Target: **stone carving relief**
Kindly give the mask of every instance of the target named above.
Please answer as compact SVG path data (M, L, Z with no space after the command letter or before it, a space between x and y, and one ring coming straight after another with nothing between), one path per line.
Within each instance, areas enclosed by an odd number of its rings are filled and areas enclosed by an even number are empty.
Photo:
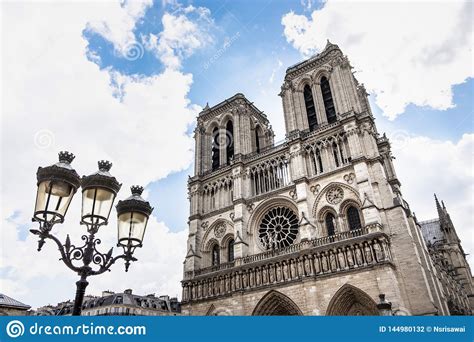
M344 174L343 178L348 184L352 184L353 183L355 178L355 174L354 173L350 173L345 175Z
M220 223L214 227L214 236L215 234L216 238L220 238L223 237L227 229L226 224L224 223Z
M314 185L310 187L310 191L315 195L316 195L319 193L321 186L319 184L315 184L317 185Z
M326 199L328 203L333 204L337 204L341 202L344 197L344 192L342 188L338 186L334 186L334 187L329 188L326 194Z

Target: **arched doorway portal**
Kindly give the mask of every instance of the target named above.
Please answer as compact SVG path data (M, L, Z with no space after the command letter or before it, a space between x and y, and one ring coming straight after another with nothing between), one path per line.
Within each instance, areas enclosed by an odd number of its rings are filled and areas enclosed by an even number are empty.
M356 316L360 315L365 316L374 316L379 315L375 301L367 294L363 291L351 285L346 284L337 291L329 303L326 315L331 316Z
M277 291L273 290L264 295L255 308L252 314L254 316L288 316L303 315L301 311L298 307L290 298L283 294Z

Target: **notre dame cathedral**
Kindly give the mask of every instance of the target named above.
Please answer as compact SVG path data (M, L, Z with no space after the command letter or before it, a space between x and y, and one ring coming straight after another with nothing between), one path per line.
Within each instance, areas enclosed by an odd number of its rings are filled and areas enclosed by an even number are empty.
M364 86L354 78L349 61L337 45L329 43L320 54L288 68L280 95L284 109L286 140L275 146L273 131L265 114L240 93L212 107L206 106L199 115L195 132L195 175L189 179L190 212L188 241L184 269L182 308L185 315L439 315L471 314L474 306L472 275L459 239L444 204L435 201L439 219L419 223L402 195L392 160L390 144L386 136L377 132Z

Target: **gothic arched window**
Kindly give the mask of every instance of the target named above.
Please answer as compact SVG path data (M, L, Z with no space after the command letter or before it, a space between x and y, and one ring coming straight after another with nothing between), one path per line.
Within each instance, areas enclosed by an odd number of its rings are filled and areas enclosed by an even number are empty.
M220 264L220 255L219 246L220 245L216 244L212 247L212 265L215 266Z
M331 90L329 82L327 78L322 76L321 81L321 90L327 119L328 123L331 123L336 122L336 114L333 99Z
M228 261L230 262L234 261L234 239L231 239L228 243Z
M333 214L331 213L327 213L325 217L325 222L328 236L333 236L335 233L335 218Z
M339 167L340 165L340 163L338 155L338 149L336 143L333 143L333 153L335 161L336 167Z
M319 172L322 173L324 171L323 168L322 160L320 151L318 148L316 151L316 155L319 167Z
M220 162L219 152L220 154L219 143L219 128L215 127L212 133L212 170L216 170L219 166Z
M258 125L255 129L255 135L256 151L258 153L260 153L260 128Z
M308 123L310 131L312 131L316 129L318 125L317 121L315 104L314 101L311 88L308 84L304 88L304 97Z
M349 228L351 230L361 229L361 225L362 227L360 217L358 209L353 206L350 206L347 210L347 216Z
M234 157L234 145L233 128L233 124L231 120L230 119L227 123L226 128L226 135L225 139L226 149L226 161L228 165L230 162Z

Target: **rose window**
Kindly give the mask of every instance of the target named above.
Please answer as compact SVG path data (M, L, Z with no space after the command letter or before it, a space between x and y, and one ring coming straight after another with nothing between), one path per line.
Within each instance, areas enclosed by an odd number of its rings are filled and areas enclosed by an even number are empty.
M275 207L268 211L263 218L260 224L258 232L259 239L262 245L266 249L273 249L285 247L291 245L296 239L298 233L299 221L297 215L290 209L286 207Z

